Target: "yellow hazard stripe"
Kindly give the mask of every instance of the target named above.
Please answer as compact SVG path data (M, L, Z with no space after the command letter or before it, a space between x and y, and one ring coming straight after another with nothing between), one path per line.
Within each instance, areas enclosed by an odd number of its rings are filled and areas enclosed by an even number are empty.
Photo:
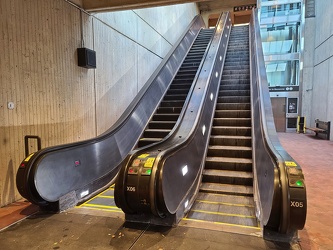
M106 198L113 199L114 197L114 196L100 195L99 195L94 198Z
M102 208L106 209L121 210L116 206L100 205L98 205L100 204L85 204L84 207L89 207Z
M112 186L107 189L103 191L99 194L95 196L92 197L85 202L80 205L76 206L79 207L81 207L85 205L95 199L99 197L104 198L113 198L113 196L103 196L104 193L110 190L113 190L114 188L114 183Z
M253 205L241 204L228 203L222 202L218 202L203 200L196 200L196 202L204 203L209 204L224 205L231 206L246 207L254 207Z
M187 221L193 221L203 223L210 223L222 225L231 226L246 228L248 228L260 230L259 224L258 227L244 225L234 224L219 222L214 222L210 221L202 220L187 218L183 218L182 220Z
M82 207L85 208L92 210L105 211L112 212L123 213L123 211L119 209L110 209L95 207Z
M202 210L197 210L194 209L190 211L192 212L196 212L209 214L220 215L230 216L235 217L250 218L257 218L254 216L250 216L237 214L233 214L218 212L214 212Z

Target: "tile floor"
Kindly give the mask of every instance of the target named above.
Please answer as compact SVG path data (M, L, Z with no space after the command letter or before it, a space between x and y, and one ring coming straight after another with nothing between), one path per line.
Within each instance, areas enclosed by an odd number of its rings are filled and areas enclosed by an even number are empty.
M299 232L302 249L306 250L309 249L313 250L322 249L324 250L333 249L333 233L330 228L333 224L333 200L333 141L329 141L318 138L311 134L279 133L280 142L286 150L296 161L302 168L305 176L305 180L307 191L307 204L308 202L307 218L305 228Z
M328 141L317 138L311 134L279 133L278 135L283 146L302 168L305 176L307 191L308 210L305 228L299 232L301 243L301 247L305 250L309 249L314 250L320 249L324 250L333 249L333 234L330 227L333 223L333 204L332 200L333 196L333 141ZM24 219L25 217L38 211L38 207L32 205L27 202L22 200L11 204L0 209L0 230L5 228L15 222Z

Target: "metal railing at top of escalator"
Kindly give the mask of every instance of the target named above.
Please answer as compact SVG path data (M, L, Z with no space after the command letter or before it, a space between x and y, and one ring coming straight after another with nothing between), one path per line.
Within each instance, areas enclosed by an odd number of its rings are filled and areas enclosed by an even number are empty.
M179 125L168 138L158 143L137 151L132 155L128 157L127 163L120 172L115 187L115 199L117 206L123 209L127 219L133 214L150 214L154 218L149 222L154 223L161 217L160 223L169 225L175 223L191 206L200 181L208 141L217 98L231 25L231 20L228 13L223 13L220 18L205 61L196 80L195 87L186 106ZM175 216L175 220L165 222L164 217ZM144 216L140 216L134 220L148 219Z
M252 129L253 147L254 185L257 216L264 228L264 234L265 229L275 231L281 234L288 234L304 227L306 216L306 192L303 173L301 168L289 154L284 150L279 141L275 128L268 86L264 59L260 34L260 29L257 10L253 10L250 25L250 54L251 76L251 100L253 123Z

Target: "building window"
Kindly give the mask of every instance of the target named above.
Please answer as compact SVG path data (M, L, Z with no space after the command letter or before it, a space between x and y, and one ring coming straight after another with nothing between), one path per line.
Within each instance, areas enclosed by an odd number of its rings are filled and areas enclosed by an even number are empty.
M283 23L277 24L265 25L265 27L261 27L261 33L262 43L264 55L281 54L292 53L299 52L299 30L300 22L294 23Z
M270 61L265 63L266 67L267 78L269 86L269 87L280 86L292 86L299 85L299 61L297 60L292 60L288 61Z

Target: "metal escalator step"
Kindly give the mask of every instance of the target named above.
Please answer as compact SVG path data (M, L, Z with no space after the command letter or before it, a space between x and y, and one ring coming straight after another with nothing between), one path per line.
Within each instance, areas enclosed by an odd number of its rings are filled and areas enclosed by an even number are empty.
M190 71L183 71L179 72L178 70L178 74L175 76L179 78L180 77L185 78L186 76L190 77L194 77L197 72L197 70L194 70Z
M220 81L221 85L230 85L245 84L250 84L250 79L225 79Z
M191 55L187 55L186 59L183 61L187 63L187 62L194 61L194 60L197 61L201 61L202 57L201 53L200 55L198 54L193 54Z
M250 84L223 84L224 85L220 85L220 91L227 90L250 90Z
M203 192L199 192L197 198L197 200L202 201L213 203L219 203L237 205L250 207L254 207L254 201L253 197L243 196L227 195L223 194L209 193Z
M253 176L252 172L239 171L227 170L209 169L205 169L203 172L202 182L205 183L210 183L229 184L249 186L253 187L252 186L253 182Z
M252 161L251 159L243 158L221 157L206 157L205 166L206 169L216 169L227 170L244 171L248 171L246 172L252 171Z
M217 145L236 146L251 146L251 142L252 140L251 136L235 136L217 135L212 135L210 138L210 145Z
M227 51L227 55L225 56L240 56L240 55L242 56L247 55L245 56L250 56L250 52L249 51L245 52L242 52L242 53L238 51Z
M241 50L248 51L249 49L249 45L247 44L241 44L243 43L237 44L232 44L232 43L228 45L228 50L239 50L237 51Z
M175 100L185 100L187 96L187 94L175 94L173 95L165 95L163 99L163 100L167 101L170 100L174 101Z
M212 145L208 147L207 157L220 157L239 158L244 158L251 159L252 157L252 149L251 147L239 146L228 146Z
M228 52L232 51L234 52L238 51L243 50L247 52L249 51L249 43L244 41L231 41L233 42L229 43L228 48ZM236 48L238 49L237 51ZM237 48L242 48L240 49Z
M193 78L189 78L187 79L174 79L172 83L173 84L192 84L193 82Z
M156 142L158 142L162 140L164 138L141 138L138 143L138 146L139 148L142 147L152 144Z
M208 149L212 149L210 148L214 149L227 150L246 150L251 151L252 149L252 147L242 146L209 146Z
M177 120L179 116L179 114L158 114L158 113L153 116L153 121L177 121Z
M191 219L199 221L205 221L209 222L220 223L230 225L244 226L249 227L258 228L258 223L256 219L257 218L250 217L252 218L247 218L243 216L233 216L226 214L222 212L212 212L201 210L196 210L192 209L188 214L186 219Z
M183 66L179 69L178 73L181 74L193 74L195 75L197 71L198 68L193 66Z
M180 113L182 109L182 107L159 107L156 112L159 113L163 113L176 114L180 114Z
M176 121L151 121L149 124L149 128L152 129L169 129L171 130L174 126L176 123Z
M249 56L247 55L238 55L240 56L234 55L227 55L225 59L226 62L232 62L230 61L235 62L233 61L238 62L242 61L249 62ZM249 70L243 69L244 71L244 73L248 73ZM222 69L225 71L228 69ZM237 69L235 70L239 70L241 69Z
M250 96L250 90L220 90L219 92L219 96L229 96L227 97L232 96Z
M185 62L185 60L182 65L182 66L187 67L197 67L198 69L199 64L200 66L201 61L189 61Z
M217 103L216 108L218 110L250 110L251 108L251 104L249 103Z
M247 45L240 45L234 44L236 45L229 44L228 48L229 52L238 52L243 51L245 52L249 50L249 46ZM247 57L248 59L246 60L249 60L249 57Z
M161 102L160 105L162 107L183 107L185 100L171 100L165 101L165 100Z
M246 69L223 69L223 74L228 75L243 74L249 75L250 73L250 69L248 68Z
M219 103L246 103L250 102L250 96L220 96L219 95L217 103L218 102Z
M170 86L169 90L171 90L176 89L174 90L184 89L188 90L190 89L192 84L190 83L174 83Z
M213 126L234 126L241 127L239 126L250 127L251 125L251 118L236 118L238 119L232 118L215 118L214 117Z
M247 127L229 126L213 126L212 128L211 135L220 135L237 136L251 136L251 127Z
M192 79L192 81L194 77L196 73L196 72L192 73L184 73L180 74L178 73L175 77L176 80L179 80L186 79L184 80L188 79Z
M249 68L249 61L233 61L229 60L231 61L225 61L224 66L248 66Z
M146 129L143 134L143 139L146 138L163 138L167 136L171 131L171 129Z
M243 196L253 196L253 187L251 186L236 185L228 184L208 183L202 183L200 187L200 191L203 192L215 193L222 194L227 194Z
M184 88L182 89L169 89L166 94L167 95L187 95L189 91L189 89Z
M227 70L237 70L248 69L249 67L249 65L231 65L227 66L229 65L224 65L224 68L222 69Z
M243 74L231 75L227 75L223 74L222 76L222 80L228 80L232 79L230 80L243 79L250 79L250 75L248 74Z
M253 206L242 205L238 204L219 202L215 202L197 199L193 205L191 209L203 211L217 212L221 213L223 210L223 214L229 214L232 216L239 216L252 218L255 217L255 213L254 208Z
M250 118L251 116L251 110L216 110L215 113L215 117L218 118Z
M200 55L204 54L204 53L206 49L207 48L202 46L200 47L192 47L187 55Z

